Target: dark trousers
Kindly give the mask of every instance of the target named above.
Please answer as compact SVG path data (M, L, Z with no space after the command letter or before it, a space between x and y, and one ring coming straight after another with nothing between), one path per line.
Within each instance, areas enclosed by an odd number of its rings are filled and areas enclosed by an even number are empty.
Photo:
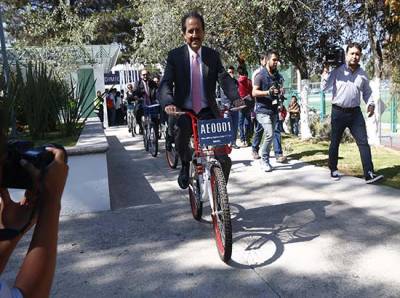
M246 110L248 109L244 109L239 111L239 129L240 137L241 141L246 142L244 141L248 142L250 140L251 130L251 120L250 111Z
M115 125L116 115L116 111L114 107L112 108L107 108L108 120L109 126L113 126Z
M175 129L175 142L176 148L183 164L188 163L192 160L192 150L189 145L192 134L192 125L191 118L187 115L180 115L176 122ZM222 154L215 157L221 164L224 175L226 181L228 181L230 169L232 164L231 160L227 154ZM198 115L199 119L211 119L215 118L210 108L205 108L200 111Z
M299 132L299 118L290 118L291 133L297 136Z
M141 105L137 105L137 107L135 107L135 116L138 126L139 124L139 128L142 132L143 128L142 121L142 117L144 114L143 106Z
M176 117L172 115L167 115L168 122L167 137L169 138L173 138L172 141L174 141L175 131L176 128L175 128L177 121L177 117Z
M345 129L348 127L358 146L363 168L365 178L369 171L373 171L373 166L370 147L368 143L368 140L365 123L362 113L359 107L355 108L352 110L342 110L334 106L332 107L331 122L331 141L329 149L329 167L331 171L337 170L338 158L338 152L341 139Z
M98 116L100 121L103 123L104 119L104 108L102 104L101 103L98 107L98 109L96 113Z
M278 120L277 123L277 128L281 133L286 131L284 129L283 126L283 120Z
M273 145L275 156L280 155L284 154L283 153L281 142L281 131L279 126L279 122L278 115L276 115L276 121L274 130ZM283 130L283 127L282 128Z
M264 130L261 124L256 120L254 120L255 122L255 130L253 138L252 146L252 150L256 152L258 152Z
M231 121L233 129L233 139L232 144L236 144L237 135L239 124L239 111L231 111L230 113L229 111L229 116L231 119Z

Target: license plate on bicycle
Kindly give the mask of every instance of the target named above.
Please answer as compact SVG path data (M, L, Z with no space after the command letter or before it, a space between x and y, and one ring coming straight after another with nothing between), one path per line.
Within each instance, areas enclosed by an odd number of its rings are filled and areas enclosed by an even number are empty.
M200 146L216 146L230 144L233 139L233 129L232 124L229 118L218 118L220 119L200 120L198 122L198 131Z

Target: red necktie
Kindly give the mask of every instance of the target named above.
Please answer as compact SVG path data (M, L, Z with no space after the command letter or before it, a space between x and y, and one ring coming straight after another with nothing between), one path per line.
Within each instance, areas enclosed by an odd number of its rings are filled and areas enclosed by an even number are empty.
M201 108L201 79L200 64L198 60L198 56L196 53L193 57L192 70L192 106L193 110L196 114L200 112Z

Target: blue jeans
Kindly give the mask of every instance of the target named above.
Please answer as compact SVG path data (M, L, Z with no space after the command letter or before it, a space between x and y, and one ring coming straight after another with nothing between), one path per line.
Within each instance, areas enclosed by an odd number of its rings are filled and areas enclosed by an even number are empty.
M229 116L231 119L233 130L233 137L232 144L236 144L236 140L239 123L239 111L230 111L229 114Z
M239 113L239 126L240 140L244 142L249 140L251 129L251 121L250 112L245 110L240 110Z
M255 120L255 130L253 138L252 147L253 152L258 152L262 137L264 131L263 126L257 121L257 117Z
M277 122L278 116L276 115L271 115L272 118L274 118L275 125L273 126L275 127L274 132L273 144L275 156L278 155L282 155L283 153L282 147L281 144L281 134L277 126ZM256 124L255 131L253 139L252 148L253 151L258 152L262 137L264 130L263 126L257 121L256 120Z
M275 156L284 154L283 153L281 143L281 131L279 126L278 115L274 115L275 117L274 133L273 144Z
M370 147L368 143L368 139L366 129L364 118L359 107L354 109L353 111L344 111L334 107L332 107L331 122L331 141L329 149L329 167L331 171L337 170L338 158L338 152L341 139L345 129L347 126L349 128L352 135L355 139L359 150L365 178L367 177L368 171L373 171L373 166Z
M274 137L274 131L276 128L276 122L277 118L273 115L263 114L257 114L257 120L262 126L264 130L264 141L261 148L261 157L264 162L269 162L270 152Z

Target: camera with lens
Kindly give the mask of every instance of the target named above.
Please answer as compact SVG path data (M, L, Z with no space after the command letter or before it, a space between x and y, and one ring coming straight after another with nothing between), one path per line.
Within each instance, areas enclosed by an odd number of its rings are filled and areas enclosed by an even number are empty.
M326 65L331 65L337 67L345 63L345 52L343 48L339 46L328 46L323 53L324 53L323 57L323 63Z
M274 92L272 92L270 96L271 96L272 100L272 105L277 106L275 105L282 106L285 98L284 98L282 93L281 92L282 85L279 82L275 81L272 86L275 90L276 89L280 91L276 93Z
M34 147L32 142L28 141L15 140L7 141L6 148L6 157L3 163L3 175L1 183L1 187L9 188L28 189L33 189L34 185L31 174L19 164L22 159L26 160L39 170L42 171L53 161L54 157L53 153L46 150L45 147L50 147L59 148L65 150L62 146L54 144L50 144L38 147Z

